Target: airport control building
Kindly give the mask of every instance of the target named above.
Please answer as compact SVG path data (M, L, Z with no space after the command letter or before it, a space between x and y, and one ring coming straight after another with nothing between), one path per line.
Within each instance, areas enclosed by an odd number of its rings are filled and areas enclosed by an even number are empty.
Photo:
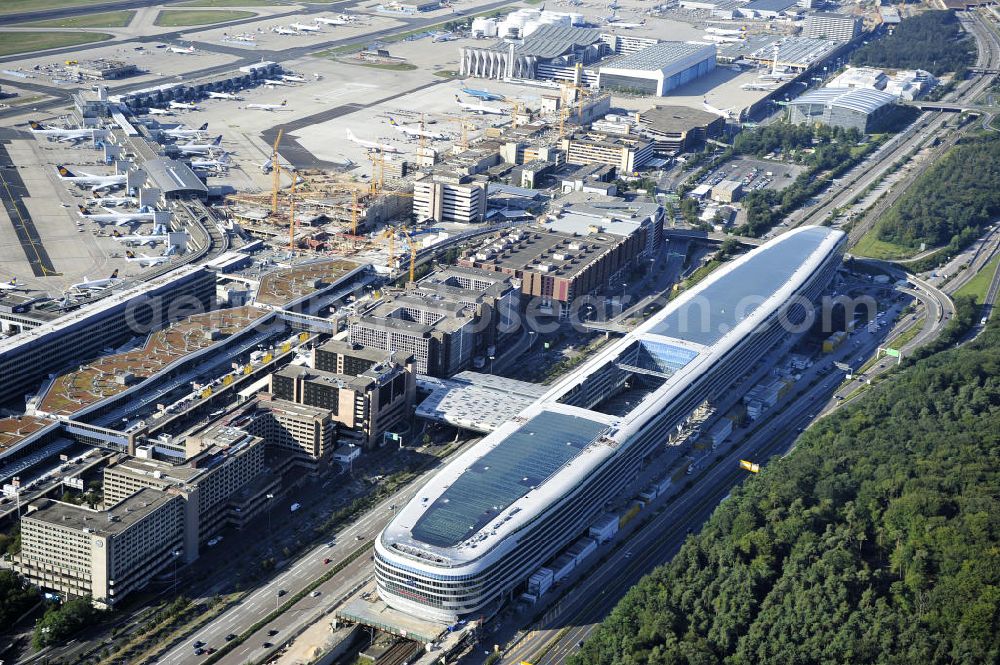
M838 268L847 238L843 232L822 227L804 227L789 232L721 268L638 327L552 386L544 395L449 464L429 481L384 529L375 543L375 570L379 594L392 608L422 617L449 622L487 612L525 588L528 578L582 535L600 518L602 511L636 479L645 458L665 444L670 433L701 405L736 383L755 363L789 338L790 326L803 323Z

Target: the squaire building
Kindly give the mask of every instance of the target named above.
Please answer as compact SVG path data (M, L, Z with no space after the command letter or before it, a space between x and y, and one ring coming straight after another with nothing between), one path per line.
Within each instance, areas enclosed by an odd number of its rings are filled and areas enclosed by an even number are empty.
M444 468L398 513L375 542L375 566L379 593L390 606L412 614L445 621L476 614L517 591L534 571L580 536L637 475L641 464L698 405L723 391L790 334L790 328L803 321L839 266L846 238L842 232L822 227L804 227L787 233L723 267L548 390L542 397Z

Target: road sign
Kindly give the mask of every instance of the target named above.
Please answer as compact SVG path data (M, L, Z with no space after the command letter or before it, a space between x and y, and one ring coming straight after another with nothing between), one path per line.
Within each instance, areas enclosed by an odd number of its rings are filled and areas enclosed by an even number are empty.
M886 347L884 350L886 355L890 357L899 358L900 356L900 351L896 349Z

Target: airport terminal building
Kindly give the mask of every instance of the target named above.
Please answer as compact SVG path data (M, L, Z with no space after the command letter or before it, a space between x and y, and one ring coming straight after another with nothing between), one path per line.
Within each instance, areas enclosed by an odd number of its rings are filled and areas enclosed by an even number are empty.
M644 461L706 400L716 397L789 336L790 327L803 322L839 267L847 236L825 227L804 227L789 232L725 266L553 386L544 395L441 470L391 521L375 542L375 570L379 594L393 609L445 622L486 612L524 589L528 578L582 535L637 476Z

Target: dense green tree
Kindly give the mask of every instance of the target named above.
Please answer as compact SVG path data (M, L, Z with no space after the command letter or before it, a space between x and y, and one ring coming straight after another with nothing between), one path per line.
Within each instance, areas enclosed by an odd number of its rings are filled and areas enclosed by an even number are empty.
M32 608L40 599L40 594L36 588L27 584L21 576L11 570L0 570L0 626L9 627L26 612Z
M82 629L97 622L103 613L95 608L90 597L70 599L61 605L50 607L36 624L33 636L33 644L36 649L52 644L58 644L63 642L70 636Z
M963 348L946 350L914 362L853 405L845 407L806 430L792 455L775 460L758 476L750 478L717 509L701 533L688 539L674 559L642 579L622 600L574 658L571 665L638 665L862 663L884 664L993 663L1000 661L1000 406L1000 326L994 324L975 342ZM965 321L950 326L950 339L958 338ZM961 302L962 317L967 317L968 303Z
M949 72L960 72L973 63L975 58L975 46L972 39L963 35L960 25L952 10L942 11L929 11L903 19L892 34L871 42L855 51L851 59L851 64L893 69L923 69L937 76Z

